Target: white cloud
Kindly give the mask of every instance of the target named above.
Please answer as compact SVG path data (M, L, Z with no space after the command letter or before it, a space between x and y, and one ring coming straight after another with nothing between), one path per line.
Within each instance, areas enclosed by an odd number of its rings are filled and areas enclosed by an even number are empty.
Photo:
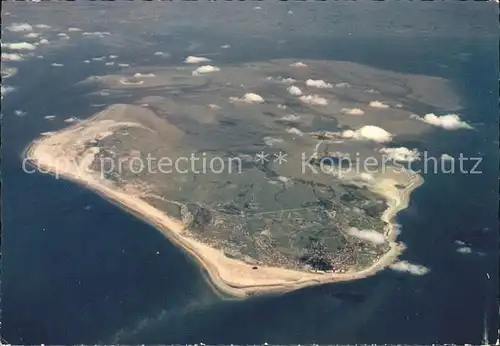
M14 23L6 28L10 31L13 32L33 31L33 27L30 24L26 23Z
M307 67L307 65L302 62L296 62L291 64L288 66L295 67Z
M268 136L269 137L264 137L264 143L268 146L273 146L275 144L284 142L283 141L283 139L281 138L270 137Z
M285 78L281 77L279 78L280 82L287 84L291 84L296 82L296 80L292 78L289 77Z
M413 275L424 275L428 273L429 269L424 266L410 263L406 261L398 261L389 266L392 270L400 272L405 272L409 273Z
M70 27L69 29L68 27L68 32L80 32L83 31L79 28L74 27Z
M106 36L110 36L111 34L108 32L83 32L82 35L85 36L94 36L102 38Z
M304 103L312 105L319 105L324 106L328 104L328 101L324 98L317 95L308 95L306 96L302 96L300 97L300 101L302 101Z
M37 43L42 44L49 44L50 42L46 39L42 39Z
M368 241L374 244L382 244L386 242L386 239L382 233L372 230L360 230L355 227L350 228L345 231L349 235L357 238L363 240Z
M230 45L228 44L223 45L221 47L222 49L226 49L230 48Z
M118 66L121 67L129 67L130 65L131 64L123 63L119 63Z
M364 111L358 108L343 108L342 107L341 112L348 115L363 115L364 113Z
M107 66L111 66L115 64L114 62L106 62L105 65Z
M364 181L369 182L373 181L374 179L374 178L371 174L363 172L364 173L360 173L359 178Z
M253 93L247 93L241 98L235 97L231 97L230 100L232 101L250 103L264 103L265 101L260 95Z
M115 55L109 55L108 58L113 59L115 59L119 56Z
M472 248L468 247L461 247L456 250L458 253L467 254L471 254L472 252Z
M1 46L3 48L14 50L35 50L36 48L36 46L30 43L26 42L18 42L14 43L2 43Z
M433 113L430 113L423 116L423 118L416 115L412 115L411 117L434 126L440 127L447 130L466 129L473 129L473 127L461 120L459 115L455 114L449 114L438 116Z
M392 135L385 130L377 126L367 125L355 131L351 130L347 130L342 132L342 137L347 138L359 140L371 140L377 142L388 142L392 140Z
M79 119L73 117L69 117L71 118L64 119L64 122L71 123L75 122Z
M156 56L169 57L170 55L170 54L166 52L162 52L158 51L159 52L155 52L154 55Z
M290 128L289 128L285 131L290 134L295 134L301 136L303 136L304 133L300 130L294 127Z
M4 61L20 61L24 58L23 57L21 54L13 53L3 53L2 51L1 56L1 60Z
M1 85L1 93L0 93L2 97L15 90L15 88L11 86L3 85Z
M298 96L302 95L302 91L298 87L294 86L290 86L287 90L288 90L288 92L292 95Z
M369 104L370 107L377 108L386 109L390 106L382 102L378 101L371 101Z
M440 158L442 159L440 160L454 160L454 158L448 154L444 153L445 154L442 154Z
M24 36L24 37L29 38L38 38L41 34L39 33L31 32L25 35Z
M289 115L286 115L280 118L280 120L287 121L296 121L300 119L300 116L295 115L291 114L287 114Z
M51 26L44 24L39 24L35 25L36 28L43 29L50 29L51 27Z
M306 81L306 85L310 87L321 88L332 88L333 86L332 84L328 83L323 80L315 80L309 79Z
M156 77L156 75L152 73L143 74L141 73L135 73L133 76L133 77L138 78L149 78Z
M411 150L405 147L400 147L396 148L383 148L379 151L386 155L390 160L402 162L412 162L420 159L420 154L418 150L417 149L413 149Z
M209 65L205 65L199 67L191 73L194 75L194 76L202 74L215 72L220 71L220 68L218 67L213 66Z
M15 110L14 113L17 116L26 116L27 114L28 113L21 110Z
M212 60L211 59L203 57L189 56L185 59L185 61L183 62L190 64L196 64L204 62L208 62Z
M64 65L65 64L56 63L52 63L51 66L56 67L63 67Z
M84 63L90 63L90 60L84 60Z
M350 84L345 82L343 82L335 84L335 87L341 88L345 88L350 87Z
M48 115L43 117L45 118L43 119L51 120L57 117L54 115Z

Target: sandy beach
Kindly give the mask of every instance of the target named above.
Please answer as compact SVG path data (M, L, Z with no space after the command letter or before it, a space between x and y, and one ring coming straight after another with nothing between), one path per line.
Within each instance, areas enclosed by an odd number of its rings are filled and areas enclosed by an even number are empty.
M385 268L394 262L404 249L403 245L395 242L397 235L393 222L395 215L408 206L410 193L423 183L422 179L417 175L405 189L400 190L394 186L398 182L390 179L378 180L374 190L385 197L389 206L382 216L383 221L388 222L386 234L391 249L381 257L372 266L361 271L340 273L322 273L305 272L274 267L259 266L257 270L247 263L226 257L222 252L184 235L182 224L165 213L149 204L132 192L121 190L88 169L95 153L94 147L79 155L81 159L77 160L75 153L68 151L66 146L74 141L76 132L82 130L86 124L97 122L107 112L102 112L93 117L55 133L50 133L35 141L26 149L25 156L30 163L45 171L83 185L112 201L117 203L125 209L153 225L169 239L186 251L200 264L214 288L227 295L241 298L257 294L280 293L308 286L336 282L359 279L370 276ZM106 126L97 127L103 134L114 126L120 126L112 121L102 121ZM71 162L76 164L61 165L61 162Z

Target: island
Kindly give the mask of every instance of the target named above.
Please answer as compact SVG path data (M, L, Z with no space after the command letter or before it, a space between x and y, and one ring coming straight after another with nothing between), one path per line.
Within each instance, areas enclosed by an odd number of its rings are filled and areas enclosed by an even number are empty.
M78 84L96 90L104 90L121 100L84 120L78 120L57 131L44 133L24 151L25 160L34 168L85 186L153 225L172 242L188 253L200 266L214 289L225 296L243 298L258 294L282 293L308 286L365 278L386 268L396 261L406 246L397 240L400 230L395 220L396 213L408 207L411 193L423 183L423 177L408 166L413 161L386 155L403 143L417 140L433 127L411 116L420 106L448 112L461 106L446 80L434 77L405 75L348 62L275 60L209 68L190 65L125 69L121 75L94 76Z

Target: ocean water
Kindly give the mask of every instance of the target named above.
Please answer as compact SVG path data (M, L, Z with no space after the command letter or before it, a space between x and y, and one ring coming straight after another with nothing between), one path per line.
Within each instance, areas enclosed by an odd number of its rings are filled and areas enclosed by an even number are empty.
M456 35L386 36L350 36L320 35L316 38L299 39L281 35L286 44L276 44L276 38L216 36L185 30L174 43L168 35L157 34L158 45L139 52L97 45L76 46L19 64L19 73L7 81L18 89L5 97L2 103L2 338L13 344L88 344L103 343L144 344L205 343L210 344L289 343L438 343L475 344L496 339L498 320L497 300L498 286L498 49L495 37L460 37ZM171 61L180 61L186 54L184 43L194 39L209 44L229 44L236 48L216 57L222 63L280 58L348 60L402 72L441 76L451 80L464 103L461 115L478 131L434 131L418 142L419 148L438 155L443 152L481 158L481 174L426 174L424 185L413 194L410 207L397 217L403 229L400 239L409 247L401 258L428 267L431 271L422 277L386 271L364 280L308 288L283 295L259 297L246 300L223 300L212 291L196 264L152 227L81 186L46 175L23 173L21 159L24 148L40 133L65 126L61 119L71 116L86 117L98 110L93 104L127 101L91 94L92 90L73 85L89 76L105 73L106 66L82 64L56 72L48 66L51 62L84 61L91 50L93 56L115 53L139 61L166 46L172 55ZM456 240L470 246L472 254L459 253ZM58 116L52 123L42 118L48 113ZM17 108L28 113L23 118L13 114ZM332 15L333 22L343 21L340 17Z

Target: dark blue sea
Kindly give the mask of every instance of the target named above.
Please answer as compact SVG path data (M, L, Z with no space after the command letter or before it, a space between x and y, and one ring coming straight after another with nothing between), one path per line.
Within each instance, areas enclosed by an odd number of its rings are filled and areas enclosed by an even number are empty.
M17 89L2 100L2 224L1 337L12 344L143 344L204 343L208 344L299 343L402 343L406 344L465 343L477 344L496 341L498 320L498 81L498 40L495 26L485 35L434 34L430 31L411 35L393 35L386 29L382 35L321 34L316 37L296 38L285 22L280 39L288 40L286 44L276 44L276 37L244 38L193 30L180 31L174 36L159 32L155 34L158 45L140 50L104 47L97 42L71 46L44 55L44 59L32 59L16 63L20 72L7 81ZM400 239L409 247L401 258L430 268L428 275L414 276L387 270L369 278L353 282L313 287L279 296L258 297L246 300L223 300L213 293L196 264L152 227L92 192L76 184L47 175L25 173L22 169L22 153L26 146L42 132L63 128L66 116L86 118L102 108L91 105L127 101L92 94L93 90L74 84L90 76L107 73L107 66L82 63L93 56L114 54L149 63L143 58L163 49L173 54L169 62L180 62L187 54L182 43L193 39L216 45L229 44L234 48L217 57L218 61L237 62L278 58L347 60L401 72L439 76L449 79L460 96L464 107L460 112L462 118L474 126L476 131L435 131L418 141L418 148L438 155L443 152L456 156L481 157L481 174L426 174L424 185L413 194L410 207L397 216L403 229ZM457 252L457 240L470 247L473 252L466 254ZM51 62L65 62L72 66L57 70L49 67ZM344 19L333 13L331 26ZM52 123L42 118L49 114L58 115ZM475 20L490 21L486 11ZM458 24L468 18L458 10ZM15 116L15 109L23 109L28 115Z

